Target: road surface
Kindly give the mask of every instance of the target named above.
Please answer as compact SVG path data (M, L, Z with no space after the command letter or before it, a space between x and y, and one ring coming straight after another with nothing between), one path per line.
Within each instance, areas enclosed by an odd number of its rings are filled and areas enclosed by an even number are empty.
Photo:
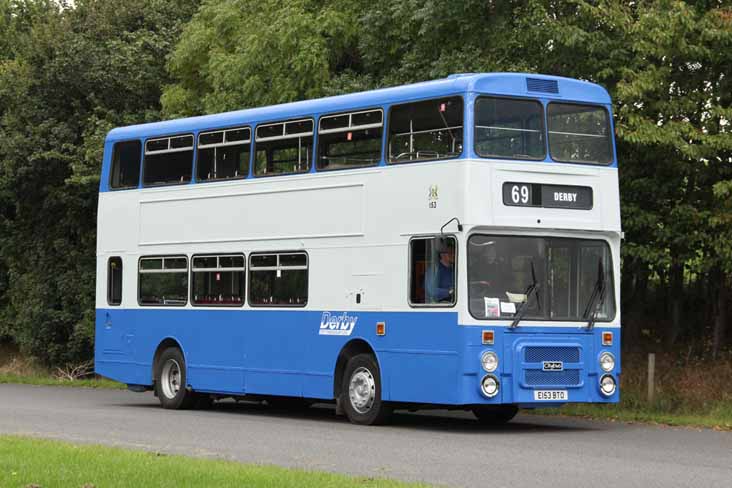
M124 391L14 385L0 385L0 434L18 434L85 443L98 443L121 447L344 473L466 487L583 487L587 486L656 487L687 486L732 488L732 433L519 414L511 424L498 428L481 427L468 413L431 412L416 414L397 414L391 426L358 427L335 415L333 408L313 408L304 412L280 412L258 404L220 402L211 411L170 411L161 409L151 393L140 394Z

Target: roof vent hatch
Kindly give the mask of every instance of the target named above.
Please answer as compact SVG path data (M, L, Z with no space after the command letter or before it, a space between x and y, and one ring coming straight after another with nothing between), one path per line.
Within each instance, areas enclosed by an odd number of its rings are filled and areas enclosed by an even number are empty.
M535 78L530 78L526 77L527 90L531 92L537 92L557 94L559 93L558 80L550 80Z

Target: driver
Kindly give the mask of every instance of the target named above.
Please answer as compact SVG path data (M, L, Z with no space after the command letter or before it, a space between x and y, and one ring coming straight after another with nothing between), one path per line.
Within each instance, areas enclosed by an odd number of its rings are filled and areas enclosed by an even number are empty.
M438 248L439 260L435 265L431 267L430 272L426 274L426 280L425 287L427 303L451 302L453 300L455 272L454 273L455 255L455 249L453 241L449 239L439 240Z

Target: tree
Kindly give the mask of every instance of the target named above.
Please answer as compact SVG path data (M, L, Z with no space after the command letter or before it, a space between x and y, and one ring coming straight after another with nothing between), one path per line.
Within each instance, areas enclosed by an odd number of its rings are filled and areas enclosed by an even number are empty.
M29 0L10 4L16 12L34 11L23 28L22 41L14 44L13 60L3 64L0 73L0 194L3 213L0 270L4 269L6 286L1 299L0 332L11 337L28 354L55 364L83 359L91 356L94 330L95 232L96 201L104 136L111 127L158 119L160 89L166 82L165 59L178 37L181 27L198 7L196 1L172 0L113 2L109 0L76 1L74 8L63 8L55 3Z
M563 75L597 82L607 87L614 99L623 217L626 239L623 249L624 321L634 343L649 322L657 326L656 336L672 346L684 334L699 338L704 330L704 317L721 317L728 303L708 297L722 293L729 282L727 240L718 238L731 226L720 210L720 200L729 197L725 186L712 193L713 184L730 179L730 91L729 68L732 64L732 9L722 0L687 2L671 0L617 1L551 0L467 1L303 0L292 3L215 0L206 3L186 28L168 67L177 81L165 89L162 102L167 116L215 112L437 78L460 71L524 71Z

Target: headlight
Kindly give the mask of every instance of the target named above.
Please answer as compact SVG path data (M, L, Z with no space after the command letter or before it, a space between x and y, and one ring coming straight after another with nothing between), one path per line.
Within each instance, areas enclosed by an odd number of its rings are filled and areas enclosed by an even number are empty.
M496 396L498 392L499 388L499 384L498 380L495 376L491 375L487 375L482 378L481 384L481 390L484 396L488 398L492 398Z
M599 362L600 366L604 372L609 372L613 370L615 366L615 359L613 355L609 352L604 352L600 355Z
M493 372L497 369L498 365L498 357L496 353L491 351L485 351L481 357L481 362L483 369L487 372Z
M600 380L600 388L602 393L607 396L611 396L616 390L616 383L614 378L610 375L604 375Z

